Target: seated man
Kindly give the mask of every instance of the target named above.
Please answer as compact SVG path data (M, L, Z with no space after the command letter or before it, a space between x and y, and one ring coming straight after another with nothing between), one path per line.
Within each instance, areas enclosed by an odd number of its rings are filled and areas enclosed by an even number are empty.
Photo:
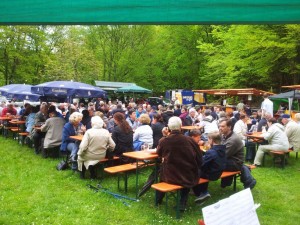
M280 117L282 117L282 123L285 127L285 134L287 135L289 143L289 148L293 149L296 152L300 151L300 127L295 121L290 118L290 115L286 114L284 114Z
M289 144L288 139L285 133L284 132L284 128L281 124L277 123L276 119L271 117L268 121L268 131L262 134L264 138L264 139L268 141L268 144L264 145L260 145L258 149L254 160L254 164L257 166L261 166L263 157L265 152L274 151L288 151L289 147Z
M225 154L226 147L225 145L221 145L221 136L218 132L208 133L208 141L211 147L205 154L203 157L203 162L201 168L201 178L203 178L207 179L211 181L214 181L219 179L226 165L226 152ZM193 190L196 196L197 196L195 200L196 203L201 203L210 197L211 197L208 191L208 187L209 183L208 182L206 183L200 184L194 187Z
M7 105L4 109L3 107L2 114L1 116L3 117L8 116L15 116L17 115L17 111L14 107L13 103L7 103Z
M188 198L188 194L191 188L198 184L200 173L200 169L202 161L202 155L197 144L191 137L185 136L181 133L181 125L182 123L180 118L174 116L169 119L168 123L168 127L171 132L167 137L163 137L159 142L157 149L157 152L162 161L161 168L160 176L160 180L168 183L180 185L184 187L180 193L180 210L184 212ZM157 191L157 197L156 202L160 204L164 196L164 193ZM166 132L166 128L164 128L163 132Z
M50 106L48 110L49 117L46 121L44 125L41 126L41 130L42 132L46 132L44 140L44 148L46 155L42 155L47 158L47 149L49 149L57 147L61 145L62 141L62 133L65 122L64 118L59 117L55 106Z
M42 144L42 140L44 139L45 135L46 134L42 132L38 129L33 129L31 132L31 139L33 140L35 152L37 154L39 154L41 150ZM44 123L46 120L48 116L48 106L46 103L42 103L40 106L40 111L35 114L34 121L34 126L40 126L40 124Z
M256 185L256 181L252 176L248 167L244 165L243 166L244 154L244 146L242 141L238 136L237 134L233 132L231 128L232 126L232 121L229 119L225 119L227 120L220 121L219 126L220 132L222 135L222 142L226 147L226 166L224 170L225 171L241 171L241 181L244 185L244 189L250 187L251 189ZM226 177L221 180L221 187L224 188L231 185L233 180L233 177Z

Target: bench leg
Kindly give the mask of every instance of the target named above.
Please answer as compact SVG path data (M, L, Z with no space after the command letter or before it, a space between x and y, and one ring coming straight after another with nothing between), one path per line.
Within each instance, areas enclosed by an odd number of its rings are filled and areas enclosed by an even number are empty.
M180 217L180 209L179 211L180 203L180 190L177 190L176 193L176 218L179 219Z
M124 176L125 178L125 182L124 180L125 185L124 183L125 186L124 185L125 192L126 193L127 193L128 181L128 175L126 172Z
M237 177L238 176L234 175L233 180L233 189L235 193L236 191L236 183Z
M166 198L165 211L166 215L167 214L168 208L168 197L169 197L168 193L165 194Z

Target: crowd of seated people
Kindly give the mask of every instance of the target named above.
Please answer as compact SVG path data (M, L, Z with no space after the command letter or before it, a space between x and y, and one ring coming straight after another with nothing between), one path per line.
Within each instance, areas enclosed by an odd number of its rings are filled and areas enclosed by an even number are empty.
M157 107L129 102L127 107L120 102L113 104L98 100L87 104L81 103L77 105L65 104L60 105L43 103L38 108L27 104L22 113L23 117L26 121L26 129L34 145L35 152L39 154L42 149L50 149L59 147L62 152L67 152L70 156L73 170L79 170L83 179L87 170L92 178L96 178L95 167L99 160L106 156L107 151L113 151L114 155L121 157L124 152L139 151L145 143L149 148L157 148L158 154L162 159L162 165L163 171L160 175L160 180L181 185L185 188L181 191L181 211L186 208L189 190L193 188L196 203L200 203L210 197L207 184L198 186L196 181L201 177L212 180L217 179L222 171L241 171L241 181L245 188L252 188L256 185L256 181L250 173L249 169L244 164L245 160L244 147L251 146L247 139L247 132L255 125L258 132L265 126L266 130L263 135L265 143L259 147L254 160L254 164L259 167L262 163L262 157L264 153L273 150L286 151L290 148L300 152L300 124L292 120L288 115L282 114L280 123L267 112L261 118L261 111L250 114L241 108L237 111L238 117L231 112L227 114L222 107L191 107L176 105L175 109L171 106L164 108L161 104ZM186 132L180 128L185 125L199 125L199 130ZM12 104L7 106L2 112L18 115ZM221 186L223 188L231 185L233 177L222 179ZM211 146L207 155L199 149L203 145ZM69 137L84 134L81 143ZM181 161L189 166L189 173L182 170ZM300 121L300 114L296 114L295 120ZM162 200L164 194L160 193L158 201ZM176 160L179 156L180 160Z

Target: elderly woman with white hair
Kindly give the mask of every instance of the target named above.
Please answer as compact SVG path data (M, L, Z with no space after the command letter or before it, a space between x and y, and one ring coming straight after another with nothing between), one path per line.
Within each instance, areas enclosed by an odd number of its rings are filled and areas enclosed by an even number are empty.
M95 116L91 118L91 124L92 128L86 131L84 135L81 143L79 147L78 156L78 170L81 171L81 178L84 178L86 169L90 170L90 175L92 179L96 179L96 174L94 169L94 165L95 165L100 161L98 160L104 159L106 155L106 151L113 151L115 147L115 143L112 138L107 129L103 129L104 122L99 116Z
M167 136L165 127L163 130L164 137L160 140L157 149L157 155L162 159L160 174L160 180L169 183L183 186L184 187L181 191L180 196L180 210L184 212L188 198L188 194L191 188L198 184L199 178L201 173L202 155L200 149L198 145L191 137L183 135L181 132L181 127L182 123L179 117L174 116L169 119L168 124L168 129L170 132ZM156 192L156 202L160 204L165 194L161 192Z
M69 118L69 122L65 124L63 129L62 136L62 142L60 150L64 152L70 152L71 161L73 161L72 166L72 170L77 170L77 163L76 158L78 150L78 143L74 140L69 137L77 135L78 131L80 130L84 131L86 130L85 126L82 125L81 122L83 116L81 113L77 112L73 112L70 116Z

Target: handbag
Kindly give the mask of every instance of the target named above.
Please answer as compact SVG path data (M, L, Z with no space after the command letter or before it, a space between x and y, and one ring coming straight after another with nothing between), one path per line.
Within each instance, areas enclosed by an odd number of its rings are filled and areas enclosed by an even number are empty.
M66 170L68 167L68 162L64 160L63 160L59 162L56 167L57 170Z

